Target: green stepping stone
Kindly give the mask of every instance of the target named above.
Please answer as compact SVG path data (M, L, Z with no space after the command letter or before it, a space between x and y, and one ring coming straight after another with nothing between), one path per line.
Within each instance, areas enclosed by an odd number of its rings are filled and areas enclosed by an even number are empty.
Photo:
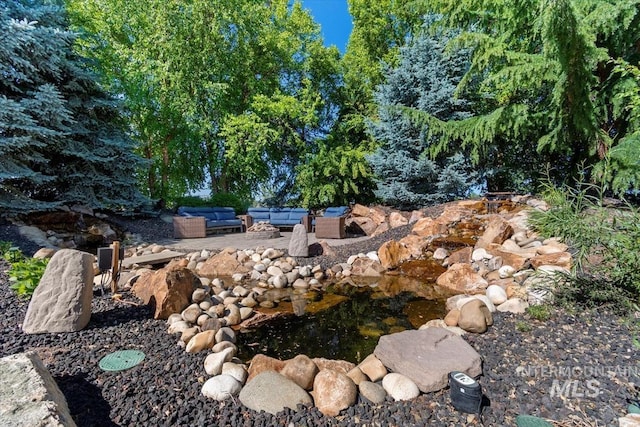
M640 407L634 404L630 404L629 403L627 412L630 413L639 414L640 412Z
M141 351L135 350L121 350L109 354L103 357L99 362L99 367L105 371L119 371L131 368L137 365L145 358L145 354Z
M526 415L518 415L516 418L516 425L519 427L553 427L553 425L543 419L534 416Z

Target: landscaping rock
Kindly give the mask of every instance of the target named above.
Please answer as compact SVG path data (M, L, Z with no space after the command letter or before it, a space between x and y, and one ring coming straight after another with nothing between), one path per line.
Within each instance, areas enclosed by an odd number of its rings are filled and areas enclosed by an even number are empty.
M314 401L308 393L293 381L274 371L266 371L257 375L246 384L239 393L239 401L247 407L256 411L264 411L275 415L285 408L296 409L298 404L311 405Z
M31 298L22 326L23 331L28 334L67 332L73 332L81 330L88 325L91 315L91 308L93 293L93 256L87 253L69 249L63 249L55 253L49 262L42 277Z
M465 372L472 377L477 377L482 373L480 356L464 339L453 333L442 328L428 328L421 330L413 330L405 331L380 337L378 344L374 351L375 356L391 371L402 374L413 380L422 392L427 393L439 390L448 385L448 373L455 370Z

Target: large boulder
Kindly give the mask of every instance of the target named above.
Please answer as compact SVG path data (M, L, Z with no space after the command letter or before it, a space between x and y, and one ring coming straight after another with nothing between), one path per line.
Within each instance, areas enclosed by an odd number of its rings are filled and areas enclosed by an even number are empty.
M154 314L154 319L167 319L172 313L180 313L189 305L191 296L199 281L192 271L178 263L173 263L163 269L154 272L150 272L139 277L131 291L146 304L150 304L155 307Z
M293 381L281 374L274 371L266 371L259 374L247 382L240 392L239 397L240 402L249 408L258 412L263 410L274 415L286 408L297 409L297 404L310 405L314 402L310 395L302 388Z
M306 227L302 224L296 224L293 228L293 230L289 245L289 255L293 257L309 257L309 252L308 237Z
M225 276L230 277L237 273L246 273L250 271L250 269L244 266L238 259L237 250L233 248L225 248L219 253L205 261L200 267L198 271L200 275L208 277L214 277Z
M0 389L0 424L6 426L45 426L76 427L64 396L38 356L33 351L9 356L0 359L0 377L3 385Z
M411 252L403 243L392 240L382 244L378 251L378 255L381 265L386 269L394 269L398 267L403 263L407 261L411 258Z
M375 356L391 371L401 374L411 379L423 393L427 393L440 390L448 385L448 374L452 371L462 371L473 377L479 376L482 372L480 355L461 337L443 328L427 328L422 330L410 330L383 336L379 340L374 352Z
M481 275L476 272L470 264L462 263L458 263L450 266L448 270L439 276L436 281L436 284L442 288L454 293L462 293L467 294L484 293L488 285L488 283Z
M514 232L513 228L509 222L499 215L492 215L486 228L482 236L481 235L476 244L476 248L485 248L493 243L497 244L501 244L510 237Z
M22 327L26 334L43 333L74 332L84 329L89 322L91 315L91 308L93 293L93 262L94 258L91 254L71 249L64 249L55 253L49 262L42 277L31 298Z

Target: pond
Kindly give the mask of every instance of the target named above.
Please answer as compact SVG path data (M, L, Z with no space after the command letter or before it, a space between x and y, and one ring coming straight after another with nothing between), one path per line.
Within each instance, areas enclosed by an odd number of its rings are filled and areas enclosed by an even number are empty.
M430 320L444 316L446 299L435 290L435 285L402 276L386 276L374 282L355 283L351 281L328 286L323 292L299 292L289 289L281 298L276 309L259 310L266 313L288 314L277 318L255 329L244 330L239 334L238 357L243 360L248 360L259 353L283 360L292 358L299 354L304 354L312 358L316 357L345 360L358 363L373 352L380 336L409 329L415 329Z

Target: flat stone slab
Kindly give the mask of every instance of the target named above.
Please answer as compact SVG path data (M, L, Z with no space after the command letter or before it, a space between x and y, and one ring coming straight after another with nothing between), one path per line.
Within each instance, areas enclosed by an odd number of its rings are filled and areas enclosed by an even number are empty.
M381 337L374 351L374 355L392 372L399 373L413 380L422 392L427 393L440 390L448 385L448 374L452 371L461 371L466 373L471 377L478 377L482 372L481 356L462 338L454 333L442 328L434 327L421 330L410 330Z
M171 251L164 251L157 254L152 254L126 258L122 262L122 266L125 268L129 268L135 264L156 264L165 263L177 257L184 256L185 254L181 252Z

